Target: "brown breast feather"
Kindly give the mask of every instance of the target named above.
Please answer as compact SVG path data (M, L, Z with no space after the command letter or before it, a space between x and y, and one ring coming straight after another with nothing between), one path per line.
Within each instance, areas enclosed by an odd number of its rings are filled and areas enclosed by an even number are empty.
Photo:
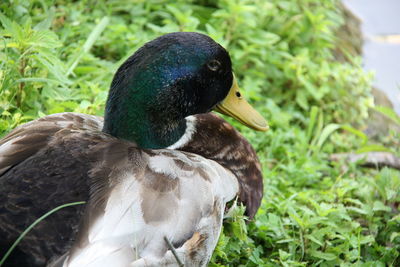
M260 163L255 151L246 139L233 127L227 122L213 113L202 114L196 115L196 130L189 142L178 150L194 153L217 162L234 173L240 183L239 201L245 205L246 209L246 214L249 218L253 218L260 206L263 194L263 181Z

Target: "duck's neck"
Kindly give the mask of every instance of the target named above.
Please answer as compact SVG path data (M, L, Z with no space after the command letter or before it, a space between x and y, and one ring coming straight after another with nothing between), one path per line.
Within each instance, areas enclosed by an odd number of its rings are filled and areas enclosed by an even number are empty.
M156 112L150 112L137 106L127 105L125 107L121 104L117 106L107 105L106 110L103 131L115 137L134 142L141 148L152 149L161 149L170 146L179 141L181 137L185 134L186 126L186 119L175 120L164 118L160 118Z

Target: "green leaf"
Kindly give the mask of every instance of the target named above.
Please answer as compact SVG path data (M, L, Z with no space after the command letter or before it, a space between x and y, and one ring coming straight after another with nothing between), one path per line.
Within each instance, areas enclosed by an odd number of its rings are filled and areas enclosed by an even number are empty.
M396 112L392 109L388 107L381 106L377 106L372 108L385 116L390 119L397 124L400 125L400 116L396 114Z
M280 249L279 252L279 258L284 261L285 261L290 258L290 253L288 253L285 251Z
M315 237L312 235L306 235L305 237L309 239L320 246L321 248L323 245L323 243Z
M306 94L304 91L299 90L298 92L297 90L296 97L296 101L299 105L299 106L305 110L308 110L309 108L309 106Z
M391 210L391 208L385 205L384 204L383 202L379 201L374 201L373 206L373 210L376 211L383 211L390 212Z
M400 232L393 232L390 237L390 242L393 242L395 239L400 237Z
M322 259L329 261L335 260L338 257L335 254L331 253L327 253L319 251L313 250L310 254L314 257Z
M52 24L52 22L54 19L55 12L53 7L47 14L46 18L37 24L33 29L36 30L49 30Z
M28 40L26 40L26 44L33 47L55 48L61 46L61 44L58 39L58 37L54 32L46 30L42 30L38 31L32 31L30 35Z
M13 30L13 22L1 12L0 13L0 21L2 24L2 25L6 31L10 34L12 34Z

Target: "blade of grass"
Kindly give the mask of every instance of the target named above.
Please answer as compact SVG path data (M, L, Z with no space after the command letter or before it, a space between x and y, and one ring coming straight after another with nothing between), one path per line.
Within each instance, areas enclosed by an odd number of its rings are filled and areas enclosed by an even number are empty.
M84 201L80 201L78 202L74 202L61 205L53 209L45 214L39 218L28 227L24 230L8 250L4 255L2 258L0 262L0 266L2 266L8 257L15 248L26 235L26 234L38 224L50 215L56 212L61 209L72 206L84 204L86 202Z
M50 83L58 83L58 81L53 79L44 78L38 77L31 77L27 78L22 78L15 81L15 83L28 82L33 82Z
M375 152L393 152L388 148L382 145L378 144L371 144L369 145L365 145L360 148L356 151L356 153L360 153Z
M316 123L318 112L319 111L318 107L314 106L312 106L310 113L310 119L309 124L307 130L307 140L308 144L310 142L313 130Z
M340 128L341 128L341 125L331 123L333 124L328 124L323 130L321 133L321 134L318 139L317 146L316 144L316 149L319 151L324 143L328 138L331 134Z
M361 138L362 142L362 145L365 145L368 141L368 136L361 131L360 131L349 125L342 125L341 127L342 129L351 133Z
M66 75L69 76L73 71L81 59L83 55L89 51L104 30L108 24L109 23L109 19L108 17L104 17L96 26L92 31L88 37L85 43L82 48L74 57L71 64L67 71Z
M309 147L309 149L307 153L309 155L314 151L316 150L316 145L321 134L323 129L324 123L324 115L322 111L322 110L319 112L317 112L318 114L314 132L314 136L311 141Z
M385 116L390 119L397 124L400 125L400 116L396 114L396 112L392 109L387 107L381 106L375 106L377 107L372 108Z

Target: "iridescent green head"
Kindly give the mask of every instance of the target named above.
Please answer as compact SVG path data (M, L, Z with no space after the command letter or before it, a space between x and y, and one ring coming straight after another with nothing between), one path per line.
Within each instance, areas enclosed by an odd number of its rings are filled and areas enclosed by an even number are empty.
M207 36L202 34L189 32L179 32L162 36L146 44L121 65L113 79L106 106L104 127L103 131L119 138L136 142L141 148L164 148L176 142L184 134L186 127L185 117L190 115L208 112L225 99L233 85L233 77L230 57L226 50Z

